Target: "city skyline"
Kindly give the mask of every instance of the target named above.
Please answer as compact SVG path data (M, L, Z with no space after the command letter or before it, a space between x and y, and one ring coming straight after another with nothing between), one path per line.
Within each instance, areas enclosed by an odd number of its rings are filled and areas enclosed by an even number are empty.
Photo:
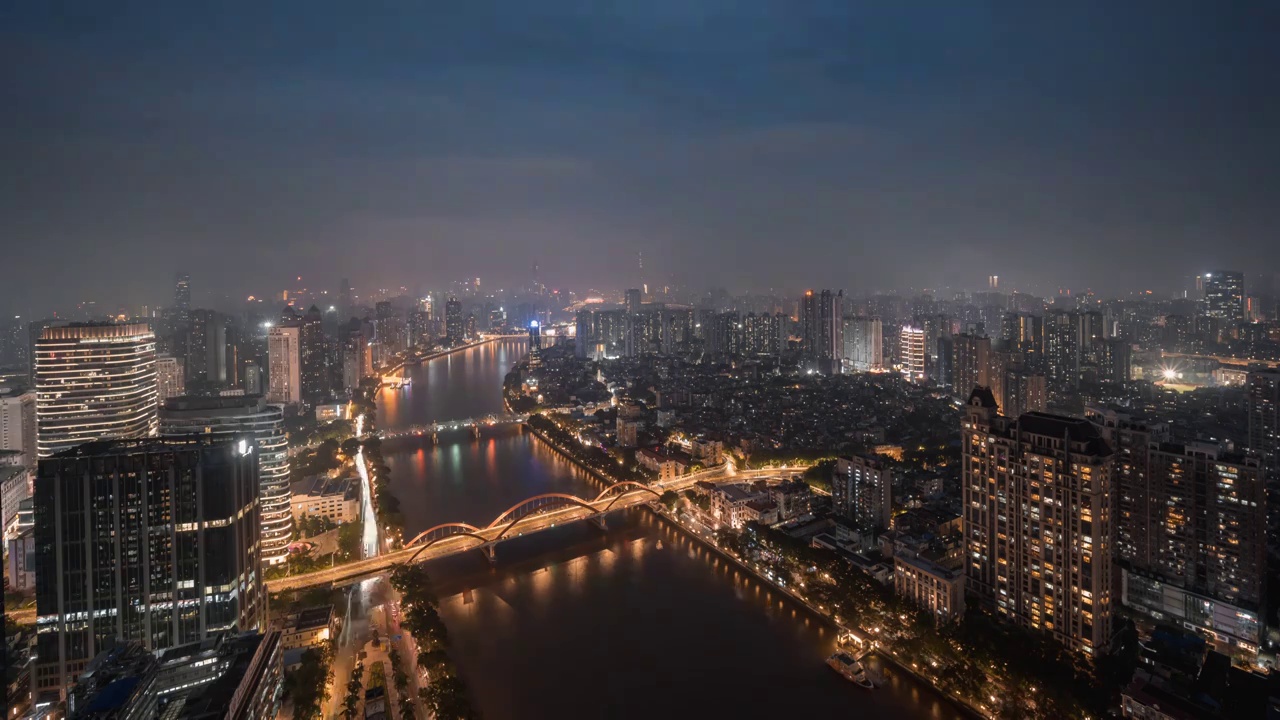
M285 271L336 288L340 274L361 288L481 276L500 288L524 280L535 262L546 284L567 287L585 277L620 287L637 284L640 251L652 283L887 289L899 286L977 286L991 274L1014 286L1122 292L1133 283L1172 293L1181 279L1215 267L1267 268L1277 209L1277 100L1260 88L1267 63L1265 8L1092 4L1061 8L852 9L830 3L799 9L762 1L726 7L704 2L589 14L568 3L505 4L429 18L422 10L308 8L308 23L297 25L291 9L274 5L245 20L226 8L141 7L113 14L85 8L21 8L5 24L5 58L25 75L6 86L11 114L0 147L16 178L0 209L9 262L57 273L62 283L40 282L43 272L18 275L0 290L0 306L46 306L69 286L85 299L155 302L133 278L200 269L196 284L238 294L276 285ZM348 273L334 260L360 254L396 261ZM96 256L91 266L60 263L68 250Z

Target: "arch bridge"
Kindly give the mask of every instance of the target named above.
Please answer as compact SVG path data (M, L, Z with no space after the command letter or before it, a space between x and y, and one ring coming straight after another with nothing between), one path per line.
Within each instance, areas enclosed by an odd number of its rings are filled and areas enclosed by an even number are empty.
M496 544L515 538L532 534L585 519L605 528L605 517L610 512L657 500L666 491L684 491L699 482L719 483L748 481L804 471L806 466L784 467L737 471L730 462L723 466L650 484L629 481L616 483L590 499L563 493L546 493L527 498L501 512L485 525L456 522L443 523L427 529L406 542L404 546L381 555L335 567L269 581L270 592L290 591L325 584L347 584L380 575L396 564L419 562L477 549L484 550L492 562Z

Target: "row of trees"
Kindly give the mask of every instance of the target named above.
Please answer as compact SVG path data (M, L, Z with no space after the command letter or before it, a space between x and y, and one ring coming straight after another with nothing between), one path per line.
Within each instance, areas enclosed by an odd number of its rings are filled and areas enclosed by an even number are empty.
M411 632L418 644L417 666L426 672L431 684L420 690L420 697L432 715L438 720L472 720L480 716L473 707L468 690L448 657L449 639L448 632L438 612L438 601L433 591L430 576L420 566L399 565L391 573L390 580L393 587L402 595L403 627Z
M396 645L392 643L388 653L392 668L393 681L397 690L397 695L399 699L399 712L401 720L414 720L416 713L416 707L412 696L409 690L409 676L403 665L402 657Z
M347 692L344 697L341 716L347 720L357 717L357 712L360 704L363 687L362 681L364 670L363 663L358 662L353 669L347 685Z
M972 608L962 621L938 625L930 614L914 606L831 551L815 547L775 529L751 525L741 531L722 531L718 538L720 545L739 557L768 567L777 577L787 578L809 603L865 635L875 637L900 660L914 664L917 672L951 695L1003 718L1081 718L1102 716L1113 703L1113 694L1127 676L1123 668L1132 658L1104 657L1091 666L1045 635L1033 633L996 620Z
M297 720L316 720L320 718L322 705L329 699L328 688L333 678L332 662L334 654L333 642L329 641L318 647L310 648L302 654L300 667L284 677L285 692L291 698L293 705L293 717Z

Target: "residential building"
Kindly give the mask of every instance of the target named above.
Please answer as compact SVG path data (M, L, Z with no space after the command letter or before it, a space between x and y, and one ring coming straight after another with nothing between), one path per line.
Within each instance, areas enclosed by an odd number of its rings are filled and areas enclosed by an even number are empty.
M155 336L145 324L88 324L43 328L35 347L37 453L42 459L89 441L153 436L157 429L157 393Z
M842 370L842 359L844 355L843 324L843 291L823 290L817 293L812 290L807 290L802 301L802 350L814 369L826 374L839 374Z
M34 528L29 526L16 531L7 540L7 577L9 581L8 591L26 593L35 590L35 545Z
M930 612L937 623L941 624L961 619L965 612L965 574L959 570L949 569L919 557L906 554L895 553L893 557L894 567L894 588L896 593L916 605Z
M1250 370L1246 382L1246 404L1248 416L1248 448L1262 457L1267 470L1273 477L1280 477L1280 369Z
M861 317L845 317L844 322L845 361L852 370L860 372L877 371L883 369L883 332L881 320L877 318Z
M300 405L302 401L301 328L295 323L272 326L268 333L268 387L267 398L268 402L284 405Z
M454 346L462 344L465 334L463 321L462 304L456 297L450 297L445 304L446 339L449 344Z
M181 362L175 357L168 355L158 355L156 361L157 387L157 401L161 405L170 398L183 395L185 391L184 370Z
M1017 417L1029 412L1046 412L1048 400L1047 378L1043 374L1020 365L1014 365L1005 369L1002 396L998 396L1000 411L1008 417Z
M892 472L882 458L863 455L850 455L837 458L832 479L832 500L837 513L853 522L859 529L871 532L878 532L890 527L892 516Z
M323 318L317 306L312 305L300 320L299 337L301 396L303 402L312 407L326 398L329 394L329 359L323 327Z
M719 528L739 529L751 519L746 516L751 512L746 508L749 503L768 500L767 494L761 493L744 484L716 485L710 492L711 516Z
M337 628L339 620L332 605L307 608L287 615L281 620L282 642L282 649L286 652L300 648L314 647L336 637Z
M160 412L160 428L163 435L207 435L222 438L247 436L253 439L257 446L259 493L260 560L267 566L287 561L289 543L292 531L287 438L284 429L283 407L268 404L260 394L235 396L203 397L184 396L168 400Z
M1064 646L1094 658L1107 649L1112 637L1113 593L1113 465L1115 453L1098 429L1087 420L1040 413L1027 413L1015 419L999 415L990 388L974 389L962 420L962 481L967 590L982 606L1013 623L1047 633Z
M965 398L974 387L981 386L991 387L991 374L992 351L990 338L965 333L953 336L954 363L953 368L953 394ZM1000 398L1000 393L993 388L995 395Z
M64 693L93 657L117 641L135 641L151 651L202 640L227 630L259 628L265 610L259 569L258 486L256 448L251 441L188 436L86 443L40 462L34 495L38 630L34 688L41 695Z
M22 452L24 464L34 469L37 458L37 440L36 395L34 391L16 391L0 387L0 450L17 450Z
M293 483L290 489L292 518L298 519L305 517L320 517L329 519L338 524L344 523L358 519L360 511L359 496L359 486L354 478L332 478L325 476L317 476Z
M19 509L21 503L32 496L32 472L24 465L14 465L0 466L0 537L7 537L7 532Z

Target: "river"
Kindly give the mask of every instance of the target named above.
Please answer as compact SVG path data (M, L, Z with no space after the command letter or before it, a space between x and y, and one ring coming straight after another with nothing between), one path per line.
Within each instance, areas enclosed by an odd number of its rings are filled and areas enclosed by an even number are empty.
M479 711L490 720L522 718L784 717L959 718L963 715L927 687L893 670L884 687L868 692L839 679L822 661L834 648L835 634L826 623L642 509L610 515L608 532L584 522L501 544L494 567L477 551L431 563L459 671L473 691ZM484 524L526 497L552 491L591 496L600 490L587 476L526 432L511 426L486 429L478 441L464 431L442 433L438 447L414 438L384 442L384 452L407 520L406 537L444 521ZM384 390L378 401L380 429L472 417L501 411L501 379L528 347L522 340L502 340L435 359L412 371L412 384L401 390Z

